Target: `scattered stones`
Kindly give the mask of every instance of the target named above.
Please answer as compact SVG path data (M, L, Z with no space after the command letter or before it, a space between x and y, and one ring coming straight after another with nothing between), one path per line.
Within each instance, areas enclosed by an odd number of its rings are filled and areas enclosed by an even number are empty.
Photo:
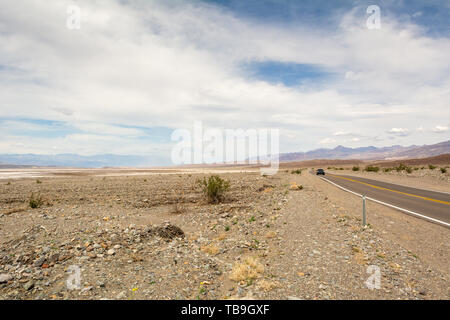
M10 274L0 274L0 284L2 283L6 283L13 279L13 276Z
M36 259L33 264L36 267L41 267L44 263L46 260L46 258L45 257L41 257L37 259Z
M271 177L262 177L258 174L226 174L232 182L229 197L224 203L211 205L206 203L194 183L201 175L186 176L168 175L147 177L153 183L143 183L141 177L108 177L107 181L96 177L84 177L53 179L46 184L45 195L55 204L26 215L10 215L1 221L0 274L0 299L136 299L218 299L234 297L238 299L359 299L363 298L406 299L423 299L444 298L448 297L448 276L420 259L415 258L392 239L388 241L381 229L372 228L362 229L360 222L352 217L352 208L334 204L332 193L326 195L313 176L282 174ZM248 275L230 284L229 279L236 263L241 263L249 256L257 258L263 267L259 273L246 272L255 264L244 265L241 272ZM369 265L379 266L382 277L381 290L369 290L364 283L370 275L366 270ZM16 183L21 188L7 196L0 194L0 202L8 208L10 199L19 199L28 187L25 179ZM184 205L185 211L174 216L170 211L175 201ZM448 246L445 241L440 241L442 248L438 255L446 258ZM291 192L289 185L306 186L301 192ZM396 220L390 230L402 225L393 216L385 221ZM149 198L143 206L143 197ZM422 257L421 252L412 251Z

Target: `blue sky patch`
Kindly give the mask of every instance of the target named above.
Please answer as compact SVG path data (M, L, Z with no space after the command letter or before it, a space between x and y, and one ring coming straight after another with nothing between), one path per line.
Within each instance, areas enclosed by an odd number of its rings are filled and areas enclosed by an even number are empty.
M326 71L319 66L310 64L287 63L275 61L266 61L264 62L254 62L248 63L242 66L243 69L247 74L251 78L264 81L275 84L283 84L290 87L293 86L317 84L321 84L330 79L334 74Z

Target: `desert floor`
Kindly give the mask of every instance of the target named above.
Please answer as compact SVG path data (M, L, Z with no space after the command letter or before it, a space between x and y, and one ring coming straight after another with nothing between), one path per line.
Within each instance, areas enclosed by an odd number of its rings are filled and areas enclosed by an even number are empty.
M368 203L368 227L361 227L361 200L319 179L305 170L299 175L283 169L275 176L261 176L257 169L242 173L237 170L206 171L197 170L177 171L99 170L77 174L68 172L6 175L0 180L0 299L415 299L449 299L449 232L447 228L424 221L374 203ZM223 204L209 204L196 181L218 171L221 177L230 181L231 187ZM393 182L411 184L442 191L449 190L448 175L425 175L421 178L379 173L378 177ZM28 206L32 193L35 198L42 197L42 205L34 210ZM369 289L370 284L377 269L380 273L380 287ZM80 282L72 281L78 270Z

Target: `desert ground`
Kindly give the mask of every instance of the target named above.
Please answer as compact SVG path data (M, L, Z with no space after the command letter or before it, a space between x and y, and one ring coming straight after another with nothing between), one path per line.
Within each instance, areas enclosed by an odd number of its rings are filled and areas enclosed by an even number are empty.
M293 173L293 164L273 176L260 176L258 168L170 169L149 170L123 169L76 170L72 169L46 169L0 170L0 299L449 299L449 229L402 213L375 203L368 203L368 227L361 226L361 200L311 175L310 168L303 167L301 172ZM372 178L442 191L450 190L449 175L438 170L418 169L409 174L394 172L353 172L347 163L341 163L345 169L336 171L347 174L368 175ZM215 174L230 182L230 189L221 203L208 203L197 180ZM379 268L381 277L380 287L370 289L366 283L371 276L369 265ZM79 268L79 287L67 287L75 268ZM39 199L36 209L29 206L32 199Z

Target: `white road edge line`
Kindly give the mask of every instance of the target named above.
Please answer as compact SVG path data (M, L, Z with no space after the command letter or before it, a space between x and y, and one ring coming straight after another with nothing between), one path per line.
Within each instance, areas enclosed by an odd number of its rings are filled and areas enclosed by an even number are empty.
M406 187L414 189L426 191L431 192L440 193L450 195L450 192L440 191L428 189L417 188L405 185L399 184L394 183L386 181L376 180L365 177L363 177L355 175L348 175L348 173L346 174L340 176L344 176L342 177L360 178L375 181L379 182L383 182L389 184L396 185L394 186ZM329 173L332 174L339 176L339 173ZM363 182L365 181L361 181L359 182Z
M369 197L366 197L366 199L370 200L383 205L396 209L421 218L450 228L450 223L446 223L446 222L429 217L409 210L392 205ZM360 197L364 196L341 186L325 178L321 177L318 177L323 180L324 180L337 187L347 192L351 193Z

